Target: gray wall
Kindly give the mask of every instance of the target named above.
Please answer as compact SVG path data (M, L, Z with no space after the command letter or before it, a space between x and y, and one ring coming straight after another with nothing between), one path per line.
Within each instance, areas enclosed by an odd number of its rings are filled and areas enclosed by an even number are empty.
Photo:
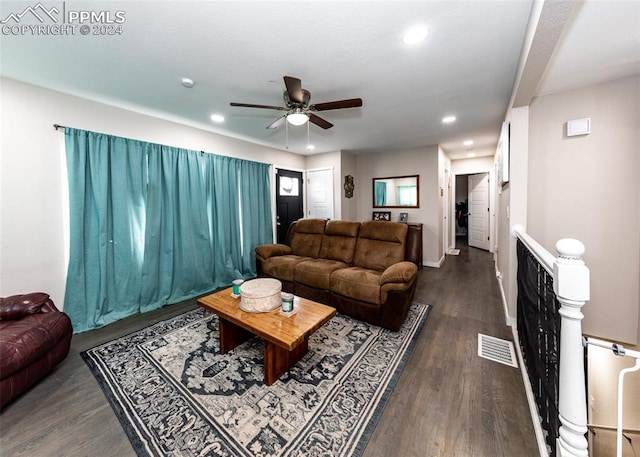
M357 156L345 151L342 151L341 160L341 166L340 187L338 191L342 202L342 220L357 220L357 206L360 183L356 182L357 170ZM353 196L350 198L346 198L344 188L345 176L350 175L354 177L354 186Z
M419 174L419 208L413 209L391 208L391 220L397 221L401 212L407 212L409 222L423 222L423 239L424 265L438 267L444 256L442 244L442 198L439 193L440 181L439 161L440 161L438 146L434 145L422 148L378 153L357 156L357 170L356 185L358 210L357 215L357 220L370 220L372 216L373 204L372 178L380 177L412 175Z

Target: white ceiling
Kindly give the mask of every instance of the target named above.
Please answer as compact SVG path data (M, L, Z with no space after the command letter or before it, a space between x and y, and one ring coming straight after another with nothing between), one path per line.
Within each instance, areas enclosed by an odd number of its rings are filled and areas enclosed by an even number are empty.
M314 153L343 150L361 153L438 144L454 159L464 157L469 149L461 144L466 139L474 140L473 150L478 156L493 155L512 89L532 4L532 0L494 1L450 1L376 2L346 1L246 2L194 1L152 2L64 2L65 10L124 11L126 18L119 36L83 36L77 28L73 36L1 36L1 75L284 150L287 143L284 126L274 131L264 129L281 114L277 111L230 107L230 101L282 106L283 75L299 77L315 103L358 97L364 102L362 107L319 113L336 126L328 130L310 125L310 142L316 146ZM544 93L640 71L640 1L612 2L592 1L578 9L539 88ZM416 24L425 24L431 33L423 43L408 48L401 41L403 31ZM289 127L289 150L306 155L307 127ZM0 1L0 21L38 3ZM225 115L225 123L216 125L208 119L213 113ZM455 124L444 125L440 120L446 115L458 116ZM184 76L196 81L190 90L179 83ZM62 11L63 3L42 1L45 7L57 6ZM25 14L20 23L39 23ZM613 68L606 63L615 57Z

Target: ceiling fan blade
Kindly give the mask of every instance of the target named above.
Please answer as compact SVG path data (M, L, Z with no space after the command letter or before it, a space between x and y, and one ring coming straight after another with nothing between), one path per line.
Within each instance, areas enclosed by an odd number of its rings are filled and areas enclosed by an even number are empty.
M286 115L283 115L265 128L268 129L275 129L279 127L283 124L286 119Z
M354 98L352 99L348 99L316 104L311 106L310 109L317 111L322 111L338 109L357 107L361 107L363 103L361 98Z
M245 107L256 108L267 109L282 110L286 111L288 109L287 108L275 106L261 105L256 104L238 103L232 102L231 101L230 106L239 107Z
M324 119L312 113L307 113L309 117L309 121L319 126L324 129L328 129L332 127L334 125Z
M290 100L295 103L300 104L304 104L304 96L300 79L293 77L288 76L284 76L284 80L288 95Z

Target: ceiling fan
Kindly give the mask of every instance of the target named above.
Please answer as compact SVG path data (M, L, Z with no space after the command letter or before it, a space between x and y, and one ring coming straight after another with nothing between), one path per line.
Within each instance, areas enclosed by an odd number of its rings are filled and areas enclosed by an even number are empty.
M285 89L283 96L286 107L284 107L231 102L230 106L256 108L277 110L287 112L266 127L268 129L275 129L279 127L286 121L294 125L302 125L308 121L313 123L324 129L333 128L333 124L315 114L315 112L356 107L362 106L362 99L358 98L348 99L309 105L311 96L310 92L302 88L302 84L300 79L284 75Z

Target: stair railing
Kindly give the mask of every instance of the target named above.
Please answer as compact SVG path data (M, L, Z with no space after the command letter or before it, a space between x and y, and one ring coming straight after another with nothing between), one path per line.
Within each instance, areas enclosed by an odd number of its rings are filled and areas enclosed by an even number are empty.
M584 352L581 321L584 317L581 310L590 297L590 280L589 270L582 259L585 249L580 241L572 239L561 239L555 244L559 256L555 257L525 232L523 226L517 225L512 228L512 235L518 239L553 278L553 291L560 306L558 311L560 321L558 396L558 415L560 423L559 430L547 431L558 437L551 450L551 455L559 455L563 457L588 457L588 444L585 435L587 431L587 407L585 381ZM528 357L537 357L541 354L529 354Z

